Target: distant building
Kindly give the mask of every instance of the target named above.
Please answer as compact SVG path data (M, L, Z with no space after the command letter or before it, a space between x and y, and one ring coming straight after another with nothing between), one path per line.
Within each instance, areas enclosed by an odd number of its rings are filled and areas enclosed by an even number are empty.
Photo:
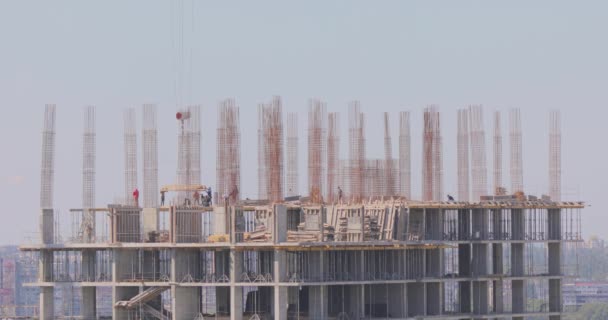
M576 310L585 304L589 303L608 302L608 282L574 282L576 283L563 284L563 290L564 306L565 310L570 311Z

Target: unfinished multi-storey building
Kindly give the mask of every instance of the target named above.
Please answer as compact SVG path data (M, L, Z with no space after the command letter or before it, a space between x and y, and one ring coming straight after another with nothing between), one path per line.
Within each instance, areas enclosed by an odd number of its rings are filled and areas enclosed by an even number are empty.
M240 184L238 110L233 103L220 105L221 142L222 161L218 176L223 194L207 194L208 186L200 184L200 168L191 137L198 128L191 109L178 112L179 184L158 187L156 156L156 110L151 106L144 107L144 197L163 194L160 202L145 197L141 206L131 184L124 191L133 198L103 206L95 206L88 196L83 208L70 210L74 227L70 237L57 238L52 200L54 144L54 106L47 107L43 144L41 215L41 243L22 246L22 250L39 252L39 261L40 319L66 318L56 293L63 284L78 292L79 312L70 316L81 319L109 317L116 319L518 319L533 318L561 319L563 314L561 289L564 279L576 272L569 247L581 241L580 216L584 203L555 201L546 196L539 198L518 193L514 195L483 196L475 201L440 201L442 166L439 114L435 107L427 109L423 150L430 163L423 168L424 187L430 198L426 201L409 200L409 181L399 181L402 164L387 154L386 163L371 175L365 174L363 123L358 104L353 109L350 132L352 161L337 161L335 154L338 135L334 130L336 115L330 115L329 153L331 185L340 181L345 190L324 190L331 200L325 201L314 184L314 196L279 199L283 183L282 158L282 132L280 99L274 98L271 107L261 107L259 139L263 140L260 189L275 200L240 200ZM133 183L134 128L125 128L125 184ZM383 185L388 179L392 186L382 188L408 194L366 197L370 185ZM93 190L94 165L85 157L83 172L84 193ZM94 158L94 126L89 123L84 130L85 154ZM409 117L406 130L400 129L400 140L407 141L408 148L400 148L399 159L409 158ZM309 167L323 173L324 163L308 163ZM551 129L553 145L559 130L554 119ZM552 172L560 171L555 168L557 147L552 147ZM112 290L111 301L100 299L103 290ZM387 123L384 140L391 141ZM309 157L309 161L323 161L323 157ZM343 171L348 177L336 178ZM338 168L340 162L350 166Z

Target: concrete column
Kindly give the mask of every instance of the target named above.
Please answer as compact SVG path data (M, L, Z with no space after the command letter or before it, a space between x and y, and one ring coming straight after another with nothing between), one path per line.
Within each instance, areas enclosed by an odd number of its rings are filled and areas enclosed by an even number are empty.
M562 271L561 270L561 243L548 243L548 266L549 270L548 270L550 275L561 275Z
M477 315L488 314L488 281L472 281L473 293L473 313Z
M225 207L214 207L213 210L214 220L212 233L215 235L222 235L229 234L229 230L227 221L228 221L225 209Z
M388 313L394 318L405 318L407 314L406 305L407 294L406 293L406 284L390 284L387 289L388 293L387 301L388 305Z
M309 290L309 319L315 319L324 320L328 318L328 292L326 286L310 286L308 292Z
M511 209L511 240L524 240L525 222L525 217L523 209Z
M561 279L549 279L549 312L562 312L562 290Z
M41 250L39 256L39 265L38 274L40 282L51 282L54 280L53 269L53 265L54 257L52 251L45 250Z
M493 243L492 246L492 274L496 275L500 275L504 274L503 259L503 244L501 243Z
M50 320L54 319L54 287L45 287L40 287L40 311L39 309L40 320Z
M524 276L524 243L511 243L511 275L516 276Z
M174 320L190 320L195 319L199 312L198 307L200 303L200 289L197 287L181 287L178 285L172 285L171 289L172 291L172 312Z
M487 263L489 259L488 258L488 244L482 243L473 243L472 246L473 257L472 260L472 274L475 276L483 276L488 274L488 267Z
M41 240L43 244L52 244L54 241L54 209L41 209L40 216L40 223L39 228L40 230Z
M83 319L96 319L96 287L93 286L89 287L81 287L82 297L82 301L81 308Z
M559 209L549 209L548 212L548 239L551 240L561 240L561 210Z
M96 273L96 250L84 250L81 252L82 258L82 281L91 282L95 281Z
M460 301L460 312L463 313L470 313L472 309L471 308L471 282L467 281L460 281L459 283L458 281L458 286Z
M143 211L143 223L144 239L149 240L149 236L150 232L154 232L158 231L158 220L159 212L158 208L144 208Z
M493 282L493 294L492 298L493 300L494 310L492 310L496 313L503 313L504 311L504 303L503 298L504 300L503 287L503 280L496 280L494 281Z
M524 280L512 280L512 313L521 313L525 312L526 301L525 296L525 285Z
M274 206L274 217L275 221L274 225L273 236L274 243L279 243L287 241L287 210L285 205L278 204Z
M230 254L229 276L230 278L230 320L239 320L243 319L243 313L244 309L243 302L243 292L242 287L236 286L237 279L239 278L239 274L243 263L242 258L242 254L231 249Z
M407 289L407 295L406 299L407 305L407 313L408 317L421 317L425 315L426 311L426 304L425 306L426 295L425 284L421 282L413 282L406 285Z
M113 320L129 320L130 311L126 309L122 308L116 308L115 306L116 302L129 300L140 292L140 288L138 287L127 286L129 287L113 287L112 292L112 306L113 310L112 317Z
M172 253L171 266L171 271L172 281L177 283L184 282L191 282L198 277L199 267L200 262L199 251L196 249L191 249L181 248L179 249L173 249Z
M442 299L440 286L440 282L430 282L426 284L426 314L430 316L440 315L442 308Z
M285 280L286 276L286 251L276 250L274 252L273 270L274 290L274 318L281 320L287 320L288 298L288 292L287 287L282 287L279 283Z

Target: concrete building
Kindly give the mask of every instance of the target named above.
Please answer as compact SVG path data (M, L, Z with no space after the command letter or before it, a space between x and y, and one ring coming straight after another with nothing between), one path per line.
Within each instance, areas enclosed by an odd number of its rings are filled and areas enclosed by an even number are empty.
M562 282L574 273L565 248L582 241L580 219L584 203L561 201L555 197L524 196L520 165L516 166L518 186L514 195L506 195L505 188L497 186L497 196L483 196L483 189L487 189L481 106L472 108L474 189L480 200L443 202L440 115L435 105L425 109L423 201L410 200L410 160L397 162L392 158L388 115L385 119L386 159L369 163L365 155L364 118L357 103L352 104L349 130L351 160L340 160L334 129L328 144L327 181L340 181L345 190L325 190L324 105L313 102L309 122L309 169L314 172L309 197L283 196L283 130L280 98L275 97L269 105L260 106L259 200L240 199L240 135L235 101L227 100L220 105L218 136L218 176L221 199L199 201L202 194L212 193L200 180L200 111L197 106L178 112L178 155L177 184L158 187L155 109L144 105L143 199L140 203L137 182L137 142L133 109L125 113L125 200L95 207L94 194L95 149L94 108L86 108L83 156L83 207L69 210L73 234L59 237L53 204L54 106L46 106L41 179L40 243L20 246L22 251L38 253L39 277L34 285L40 287L40 319L72 318L95 319L106 316L99 310L111 310L112 319L490 319L563 318ZM409 114L402 114L400 159L409 158ZM559 181L558 148L551 147L554 178ZM76 293L62 295L61 301L56 301L56 292L66 287ZM111 301L101 299L104 290L112 290ZM462 174L468 175L468 161L463 161ZM374 189L384 190L387 195L375 194ZM394 176L398 166L399 180Z
M193 319L197 316L240 319L257 315L262 318L277 319L441 318L447 319L498 318L523 319L528 316L545 316L560 320L563 310L561 290L563 278L561 255L563 243L574 239L565 239L564 216L577 212L584 206L580 203L503 200L474 203L442 202L412 202L395 200L356 205L313 206L297 203L269 205L243 205L221 207L177 206L154 209L112 205L96 209L96 214L110 218L110 241L90 243L52 243L24 246L22 250L40 251L41 318L52 319L55 314L54 290L56 282L70 282L82 291L81 316L88 319L96 318L96 288L111 287L113 291L113 319L154 318ZM543 310L529 310L526 293L531 284L547 287ZM545 247L546 266L536 267L527 259L530 242ZM168 230L148 228L160 215L166 215L170 222ZM544 217L534 222L533 215ZM74 258L60 260L66 255Z

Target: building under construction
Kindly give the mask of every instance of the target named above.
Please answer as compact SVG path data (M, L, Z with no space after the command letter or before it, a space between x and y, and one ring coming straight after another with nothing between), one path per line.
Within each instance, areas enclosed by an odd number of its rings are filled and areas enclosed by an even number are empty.
M71 230L60 235L53 205L55 125L55 105L45 107L41 166L40 243L21 246L21 250L39 254L39 278L32 286L40 287L39 318L48 319L331 319L563 319L562 283L577 273L576 246L582 239L580 218L584 203L561 200L561 137L559 112L551 112L548 138L549 195L537 197L523 193L522 140L519 110L509 111L511 187L502 183L502 138L500 113L494 114L493 161L494 189L488 190L483 107L473 106L457 111L458 199L444 195L441 120L439 109L435 105L424 108L420 199L413 198L409 112L399 113L397 158L393 156L389 113L383 116L385 158L371 159L366 156L366 118L355 101L348 108L348 159L340 158L340 113L327 111L324 101L310 100L307 127L307 156L298 155L298 114L283 114L280 97L258 107L258 176L256 200L242 199L239 112L234 100L225 100L218 105L216 182L212 193L209 182L201 181L201 156L200 107L194 105L176 113L178 162L174 184L158 185L157 109L151 105L142 106L141 163L138 158L136 110L130 109L124 113L124 198L99 206L95 199L96 138L95 107L84 108L82 205L68 212ZM307 159L307 191L298 190L298 162ZM139 201L138 173L144 174ZM70 294L60 294L66 287Z

